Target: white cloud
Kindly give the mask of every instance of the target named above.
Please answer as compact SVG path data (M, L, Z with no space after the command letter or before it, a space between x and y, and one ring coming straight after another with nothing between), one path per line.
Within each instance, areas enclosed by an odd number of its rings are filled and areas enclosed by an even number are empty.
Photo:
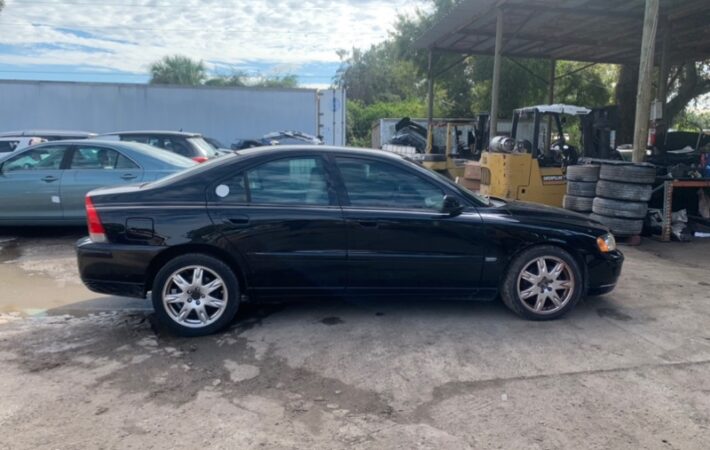
M334 62L338 60L335 51L340 48L365 47L384 39L395 21L397 13L410 14L429 3L423 0L257 0L8 0L5 9L0 15L0 42L6 50L0 53L0 64L17 65L55 65L86 66L145 74L148 64L167 54L179 53L210 62L232 65L259 62L277 65L280 72L311 62Z

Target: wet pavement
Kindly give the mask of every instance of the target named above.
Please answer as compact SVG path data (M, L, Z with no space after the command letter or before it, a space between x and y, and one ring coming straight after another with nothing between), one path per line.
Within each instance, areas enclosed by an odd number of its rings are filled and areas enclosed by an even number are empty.
M170 336L153 323L149 302L94 294L80 285L72 245L84 230L0 230L0 380L0 449L169 448L306 448L313 449L614 448L705 449L710 436L710 241L682 244L645 243L641 247L624 248L627 260L619 287L610 295L584 301L563 320L541 323L519 320L498 302L394 301L371 299L355 302L326 301L242 308L229 330L210 337L187 339Z

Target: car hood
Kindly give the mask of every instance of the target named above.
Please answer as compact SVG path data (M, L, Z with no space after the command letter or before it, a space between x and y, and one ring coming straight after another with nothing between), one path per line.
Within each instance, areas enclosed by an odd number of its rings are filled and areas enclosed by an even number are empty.
M499 208L506 210L511 216L524 222L536 221L565 226L570 226L602 231L609 232L608 228L604 225L591 219L586 215L559 208L541 204L516 201L505 201L507 202Z

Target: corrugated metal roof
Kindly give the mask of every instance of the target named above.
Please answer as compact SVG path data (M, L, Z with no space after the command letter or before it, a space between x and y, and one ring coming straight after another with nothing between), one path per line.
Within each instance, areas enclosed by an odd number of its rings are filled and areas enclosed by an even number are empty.
M645 0L464 0L415 41L415 47L475 55L490 55L494 53L497 8L501 8L504 14L504 39L503 52L504 56L610 63L633 63L639 60ZM660 40L667 35L669 40L669 56L672 61L694 61L710 57L710 5L708 0L661 0L657 50L660 49ZM660 58L660 50L655 54Z

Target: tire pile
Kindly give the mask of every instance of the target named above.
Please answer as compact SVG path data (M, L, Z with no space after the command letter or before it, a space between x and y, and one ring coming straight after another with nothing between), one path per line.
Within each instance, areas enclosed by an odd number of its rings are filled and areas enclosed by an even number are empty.
M563 208L580 213L588 214L593 211L593 201L596 195L596 188L599 177L600 165L576 165L567 167L566 177L567 179L567 187L566 194L563 198Z
M564 199L564 208L588 214L591 218L608 226L616 236L633 236L641 233L648 207L647 203L652 196L652 185L655 180L656 172L655 167L649 164L611 163L604 163L600 165L569 166L567 170L567 195Z

